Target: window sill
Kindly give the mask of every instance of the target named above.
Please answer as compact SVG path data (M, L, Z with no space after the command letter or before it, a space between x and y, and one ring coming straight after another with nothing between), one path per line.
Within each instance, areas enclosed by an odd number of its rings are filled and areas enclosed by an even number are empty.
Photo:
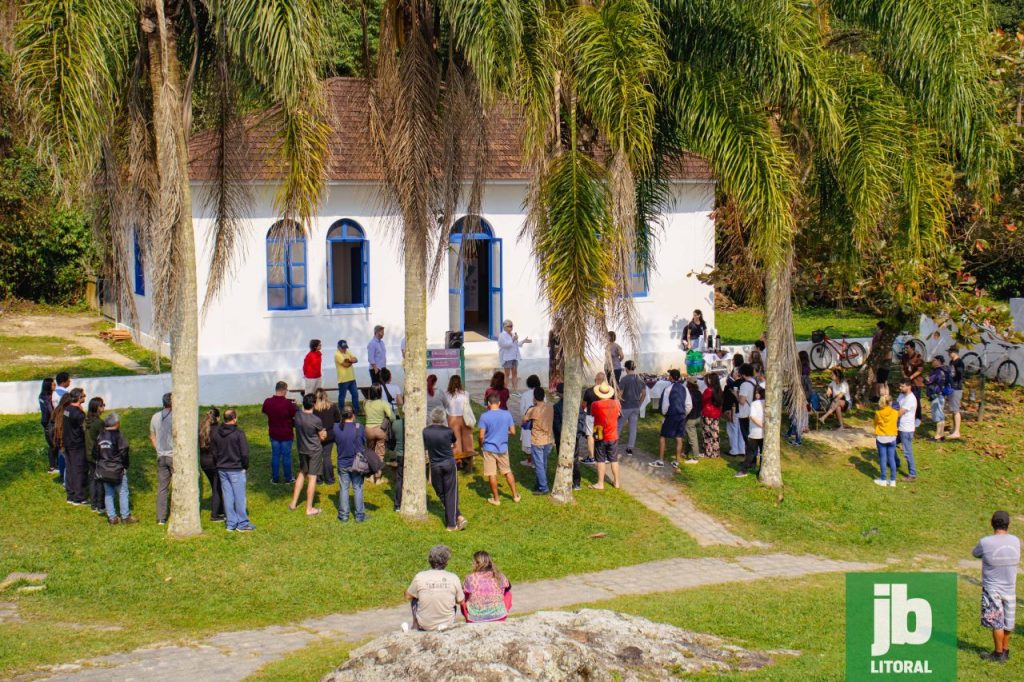
M325 308L321 310L304 309L298 310L264 310L263 319L321 317L325 316L332 317L343 317L362 316L369 315L371 311L370 307L366 306L357 306L359 307L339 308Z

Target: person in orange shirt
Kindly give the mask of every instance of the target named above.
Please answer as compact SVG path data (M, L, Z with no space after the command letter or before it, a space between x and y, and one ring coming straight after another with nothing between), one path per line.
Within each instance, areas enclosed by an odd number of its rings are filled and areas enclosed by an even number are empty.
M896 487L896 444L898 436L898 424L899 412L891 406L890 398L887 391L883 389L879 402L879 408L874 415L874 423L876 439L876 445L879 456L880 478L875 479L874 483L880 486Z

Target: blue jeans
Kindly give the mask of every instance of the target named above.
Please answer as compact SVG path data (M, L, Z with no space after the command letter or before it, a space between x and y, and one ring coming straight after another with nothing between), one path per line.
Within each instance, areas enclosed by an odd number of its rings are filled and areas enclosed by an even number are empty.
M895 481L897 472L896 457L896 442L883 443L876 440L876 445L879 457L880 475L881 480L886 480Z
M124 473L120 484L113 484L103 481L104 493L104 499L106 514L110 520L117 518L117 514L115 510L114 501L115 492L119 492L119 507L122 518L127 518L130 514L129 493L127 473Z
M341 382L338 385L338 407L343 409L344 405L346 391L350 397L353 409L357 415L359 411L359 395L357 383L354 379L353 381Z
M218 475L220 479L226 517L226 530L249 529L254 528L247 516L246 491L246 470L218 470Z
M904 456L907 460L909 476L916 477L917 473L915 462L913 455L913 449L912 445L914 434L913 432L909 432L899 431L899 440Z
M349 487L353 490L355 501L355 517L357 521L363 521L366 517L364 505L363 489L364 475L359 473L353 472L346 469L339 469L339 476L340 481L339 490L339 507L338 520L347 521L350 513L349 498Z
M290 482L292 479L292 461L291 456L292 440L280 441L271 439L272 457L272 480L276 483L280 482L279 470L283 465L285 482Z
M552 444L541 446L531 445L531 453L537 482L536 491L548 492L547 469L546 471L547 460L553 446Z
M66 459L64 451L60 450L58 453L58 460L59 482L63 485L65 485L65 481Z

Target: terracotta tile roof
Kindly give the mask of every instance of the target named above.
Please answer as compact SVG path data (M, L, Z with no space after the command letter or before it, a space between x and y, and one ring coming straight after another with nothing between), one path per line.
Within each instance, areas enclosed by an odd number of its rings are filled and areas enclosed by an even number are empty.
M382 178L374 158L368 131L367 82L361 78L339 78L326 79L324 86L333 128L329 141L328 181L376 181ZM246 133L240 161L240 179L254 181L274 181L282 176L283 168L276 159L279 143L274 134L274 127L262 113L246 117L243 123ZM492 117L489 135L489 160L486 177L492 180L517 180L528 178L522 163L518 138L519 117L513 112L507 111ZM190 179L200 181L214 178L215 139L211 130L192 135L189 147ZM711 173L703 160L694 155L688 155L673 165L672 176L678 179L711 179Z

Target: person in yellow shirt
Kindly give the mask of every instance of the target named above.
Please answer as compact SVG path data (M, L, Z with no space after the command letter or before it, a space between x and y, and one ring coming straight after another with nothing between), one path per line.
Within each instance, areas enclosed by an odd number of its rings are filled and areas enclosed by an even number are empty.
M875 484L882 486L896 487L896 443L898 436L898 424L899 412L891 406L890 398L887 391L883 391L879 401L879 408L874 415L874 423L876 439L876 445L879 456L880 478L874 480Z
M350 397L354 414L359 414L359 405L358 390L355 375L354 364L359 361L348 349L348 342L343 339L338 341L337 348L334 358L336 367L338 384L338 408L344 408L345 396L347 391Z

